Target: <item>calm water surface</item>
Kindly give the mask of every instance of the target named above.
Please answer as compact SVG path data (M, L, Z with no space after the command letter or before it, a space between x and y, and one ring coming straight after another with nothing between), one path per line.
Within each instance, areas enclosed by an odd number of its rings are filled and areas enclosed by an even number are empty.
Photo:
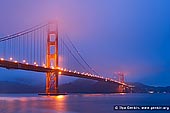
M170 112L170 109L169 111L165 110L161 111L132 111L116 111L112 108L116 105L133 105L137 106L139 105L143 105L148 106L146 105L155 106L170 106L170 94L77 94L54 96L40 96L36 94L0 94L0 113L166 113Z

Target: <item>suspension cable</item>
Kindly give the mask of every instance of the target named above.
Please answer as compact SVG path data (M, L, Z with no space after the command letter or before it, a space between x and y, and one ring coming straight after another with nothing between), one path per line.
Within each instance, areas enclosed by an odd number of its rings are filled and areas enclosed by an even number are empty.
M83 66L81 67L87 71L89 70L86 70L86 69L79 61L71 51L68 46L67 46L63 40L62 39L63 43L63 44L70 53L79 64L81 66Z
M79 52L75 46L72 42L67 34L66 35L65 33L66 37L70 43L73 48L74 48L78 55L82 60L88 67L88 68L94 72L95 74L100 75L88 64Z
M12 39L17 38L19 36L27 34L35 31L36 30L40 29L48 25L49 24L45 24L45 25L38 27L34 29L32 29L29 31L24 32L13 35L11 35L4 37L0 38L0 42L1 42Z

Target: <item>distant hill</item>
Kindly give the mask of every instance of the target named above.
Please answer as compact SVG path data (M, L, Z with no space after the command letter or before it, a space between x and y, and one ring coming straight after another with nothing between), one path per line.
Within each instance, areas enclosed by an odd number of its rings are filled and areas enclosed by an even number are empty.
M59 86L59 90L60 92L75 93L114 93L118 92L118 85L114 84L112 84L104 82L95 81L82 79L78 79L72 82L63 84ZM0 82L0 93L35 93L44 92L45 90L45 86L32 86L27 84L23 84L15 82L1 81ZM133 88L133 93L170 93L170 86L166 87L159 87L149 86L139 83L128 83L135 86L135 88Z
M43 90L43 88L38 86L30 86L32 85L23 84L15 82L1 81L0 82L0 93L36 93L44 91Z
M141 83L128 83L130 84L136 87L133 89L133 92L138 93L170 93L170 86L164 87L158 87L145 85Z
M68 83L66 84L60 85L59 90L61 92L77 93L104 93L117 92L117 86L116 84L112 84L104 82L98 82L90 80L78 79L73 82Z

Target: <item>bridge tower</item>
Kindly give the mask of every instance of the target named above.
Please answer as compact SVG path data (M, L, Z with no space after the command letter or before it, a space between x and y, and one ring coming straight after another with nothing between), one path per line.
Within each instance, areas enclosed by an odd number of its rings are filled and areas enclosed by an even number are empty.
M125 83L125 73L121 72L116 72L114 73L118 75L118 81L122 83ZM118 90L120 93L126 92L125 91L125 86L121 85L119 85Z
M57 69L58 67L58 32L57 23L55 22L50 22L48 28L47 44L46 57L46 64L47 68L52 68ZM54 93L58 93L58 72L47 72L46 75L46 94Z

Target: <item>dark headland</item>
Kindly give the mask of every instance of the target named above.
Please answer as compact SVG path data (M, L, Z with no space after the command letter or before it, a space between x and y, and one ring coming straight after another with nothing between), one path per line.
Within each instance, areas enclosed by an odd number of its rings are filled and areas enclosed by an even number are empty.
M82 79L78 79L72 82L63 84L59 86L59 91L62 93L116 93L117 91L117 85L108 83L95 81ZM44 92L45 88L45 86L44 85L40 85L34 86L36 85L23 84L15 82L1 81L0 82L0 93L35 93ZM136 87L134 88L133 89L133 93L170 93L170 86L164 87L157 87L145 85L141 83L128 83L134 86Z

